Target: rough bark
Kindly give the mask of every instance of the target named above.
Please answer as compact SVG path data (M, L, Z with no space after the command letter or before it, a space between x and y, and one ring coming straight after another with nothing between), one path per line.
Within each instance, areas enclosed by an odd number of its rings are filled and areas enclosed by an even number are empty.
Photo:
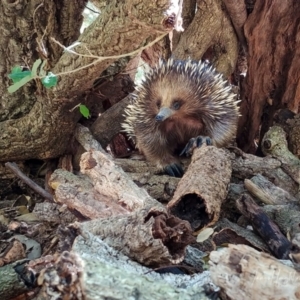
M114 1L109 2L94 23L85 30L79 38L80 16L83 7L86 1L58 1L48 1L42 5L37 1L31 0L30 2L14 3L10 1L2 1L1 5L4 15L0 22L1 31L4 32L1 44L1 69L2 87L0 91L2 110L0 129L0 161L34 158L44 159L57 156L65 152L67 148L76 123L81 116L77 110L70 112L72 108L82 100L80 96L82 92L92 87L95 80L111 63L119 59L119 55L134 55L145 46L154 40L158 40L174 27L168 17L176 15L173 10L166 11L170 6L170 2L166 0L150 1L152 2L128 1L124 2ZM60 74L58 85L54 88L46 90L39 83L31 82L12 95L8 94L7 89L9 82L7 76L13 65L24 65L23 59L25 56L25 65L32 66L34 61L42 54L40 50L36 51L37 44L45 46L49 62L49 70L56 74ZM82 55L76 55L66 51L62 54L62 49L52 41L52 36L63 45L68 46L77 39L81 43L72 49ZM128 59L123 58L117 65L120 71L127 63ZM46 20L46 24L40 24L41 20ZM24 108L20 113L20 102ZM110 59L100 58L110 56ZM31 34L36 31L36 35Z
M58 97L47 91L32 81L13 94L9 94L7 89L10 84L7 76L15 65L23 66L31 68L34 61L40 57L48 60L48 70L52 70L64 50L50 39L54 38L62 44L68 46L79 37L79 31L82 19L81 13L87 1L78 0L73 2L63 1L49 1L42 3L36 0L31 1L2 1L0 10L3 11L0 27L2 33L0 51L1 78L0 91L1 98L0 121L0 161L37 157L50 157L51 147L56 144L57 151L61 152L66 145L60 136L69 135L72 129L68 127L74 120L75 114L66 113L68 104L63 93Z
M161 266L172 264L178 264L184 259L185 249L187 245L194 241L190 224L186 221L181 220L178 218L168 214L164 208L158 207L148 208L137 210L129 215L119 216L103 219L97 219L81 223L75 223L71 228L78 228L81 235L91 234L98 236L106 242L110 246L136 261L144 265Z
M91 131L93 135L100 143L105 150L106 147L115 135L122 130L121 123L124 121L125 117L123 116L125 107L131 102L131 98L132 97L128 96L103 113L93 124L91 128Z
M108 246L102 241L94 237L87 240L78 237L75 241L72 252L64 252L58 257L49 262L41 272L38 268L32 267L28 271L34 270L34 273L40 274L38 282L42 287L37 299L47 299L52 298L76 300L123 299L139 299L150 300L155 299L159 300L168 299L172 300L181 299L191 300L193 299L206 300L210 299L205 294L202 287L205 283L211 283L207 273L190 275L159 274L130 260L119 252Z
M249 16L245 24L245 33L249 48L248 63L248 71L244 88L244 98L241 105L241 112L242 116L240 119L238 137L238 144L245 151L255 152L256 147L254 141L259 135L259 128L261 124L261 138L271 124L275 111L282 107L287 107L294 112L298 111L300 100L300 80L299 67L300 45L299 16L300 2L296 0L287 2L278 0L274 1L256 1L253 12Z
M214 224L218 219L220 215L221 205L225 199L227 194L227 185L229 184L232 170L230 158L226 154L224 150L211 146L204 146L194 150L191 163L188 169L179 183L172 200L168 203L168 207L173 214L181 218L190 222L193 229L196 230Z
M206 1L197 1L197 11L191 23L181 35L178 44L172 53L176 58L185 59L188 57L192 57L194 59L208 59L216 66L217 70L227 76L228 76L234 71L238 53L238 45L236 35L227 12L222 7L222 1L218 0L210 0Z
M29 289L26 285L24 281L20 280L20 275L15 271L17 270L19 265L20 270L24 268L24 264L29 260L25 260L16 262L12 264L9 264L0 268L0 295L1 299L11 299L16 297L28 291L29 291Z

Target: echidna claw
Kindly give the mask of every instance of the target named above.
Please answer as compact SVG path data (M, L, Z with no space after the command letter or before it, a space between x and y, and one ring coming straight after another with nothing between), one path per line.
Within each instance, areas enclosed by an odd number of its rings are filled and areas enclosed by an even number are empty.
M183 176L184 172L182 166L178 164L174 163L169 165L164 168L165 172L170 176L175 177L179 177L179 178Z
M205 142L206 145L212 145L212 141L210 137L206 136L198 136L194 138L191 138L185 147L180 154L180 156L184 155L185 154L187 156L191 156L193 152L194 149L198 147L198 148L202 146Z

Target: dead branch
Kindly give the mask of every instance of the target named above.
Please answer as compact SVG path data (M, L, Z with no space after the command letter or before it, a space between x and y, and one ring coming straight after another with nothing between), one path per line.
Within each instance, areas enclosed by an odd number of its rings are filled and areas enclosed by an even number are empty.
M293 245L297 245L300 250L300 230L299 226L300 222L300 214L299 207L294 205L267 205L262 208L265 213L275 222L283 233L284 234L289 237Z
M216 229L214 234L212 238L216 246L222 247L222 245L230 243L231 244L244 244L252 247L258 250L265 252L270 253L270 251L265 243L261 237L260 237L251 230L242 227L234 223L233 223L226 219L222 219L215 224Z
M53 196L38 185L24 174L18 167L15 163L8 162L4 165L8 168L23 181L31 188L36 192L46 199L52 202L53 200Z
M86 151L95 150L100 151L105 154L106 154L102 146L92 135L89 129L79 124L76 125L75 133L75 137L76 139Z
M152 175L148 173L127 173L132 180L141 188L146 189L150 196L155 199L162 202L166 202L170 201L173 196L178 184L180 179L175 177L171 177L167 175Z
M288 148L288 144L286 139L286 135L282 127L276 126L272 126L269 130L264 136L262 140L262 150L265 155L271 155L277 158L282 163L282 167L286 173L290 176L300 185L300 161L295 155L290 152Z
M283 259L287 259L291 248L291 244L287 238L283 235L276 224L271 220L268 217L264 212L261 207L259 207L249 195L242 195L237 201L237 206L241 213L250 221L252 226L260 235L269 247L272 253L278 258Z

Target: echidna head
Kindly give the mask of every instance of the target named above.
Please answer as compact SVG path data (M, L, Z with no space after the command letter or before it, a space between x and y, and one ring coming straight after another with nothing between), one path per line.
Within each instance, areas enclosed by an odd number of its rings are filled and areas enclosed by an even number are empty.
M137 95L143 108L147 112L145 116L153 118L157 122L163 122L169 118L174 119L180 118L191 113L195 114L195 106L190 102L197 101L197 86L191 77L190 70L185 69L186 62L170 60L166 61L161 61L156 68L152 69L146 76L145 80L139 88L138 87ZM189 67L191 70L191 66L189 63Z

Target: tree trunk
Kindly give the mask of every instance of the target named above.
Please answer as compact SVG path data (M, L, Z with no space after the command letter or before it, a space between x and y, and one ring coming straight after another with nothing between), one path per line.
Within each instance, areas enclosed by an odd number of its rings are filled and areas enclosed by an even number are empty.
M261 139L263 135L268 129L272 122L274 114L279 108L286 107L295 112L298 112L300 100L300 63L299 59L300 55L300 41L299 20L300 2L296 0L290 1L269 0L265 1L257 0L253 12L249 15L244 28L249 50L248 59L248 71L244 86L244 95L241 107L241 112L242 116L239 123L238 142L239 146L245 151L254 153L256 148L254 141L257 138Z
M84 31L79 38L82 17L81 13L87 1L83 0L71 1L50 1L42 2L35 0L20 2L2 1L0 5L2 16L0 21L1 41L0 69L2 82L0 86L0 161L21 160L34 158L45 159L58 156L64 153L69 145L71 136L80 115L79 110L71 110L77 103L84 102L83 92L91 88L98 77L106 68L121 57L137 55L142 50L144 46L166 35L173 27L172 20L168 18L177 14L170 9L164 14L170 7L170 0L161 0L146 2L136 1L109 1L95 22ZM38 58L47 59L47 71L60 75L58 83L54 88L48 89L44 88L38 80L30 82L13 94L9 94L7 90L10 83L7 77L13 66L17 65L32 68L33 64ZM63 50L52 38L65 46L70 46L74 41L78 40L80 44L72 48L78 55ZM120 71L130 59L124 58L118 62L110 75Z

